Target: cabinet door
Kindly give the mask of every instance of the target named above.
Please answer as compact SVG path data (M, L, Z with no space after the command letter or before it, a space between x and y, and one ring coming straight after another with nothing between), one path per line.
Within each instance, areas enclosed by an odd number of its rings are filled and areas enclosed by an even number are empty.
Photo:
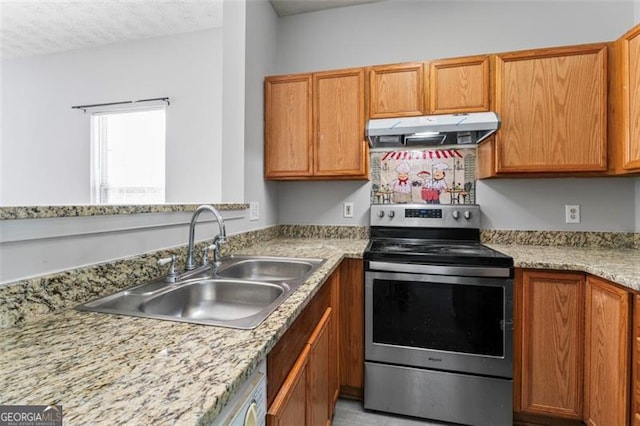
M550 272L524 270L518 276L522 278L515 283L520 287L519 323L517 331L521 337L515 340L519 343L520 372L520 388L515 392L521 398L516 404L520 411L528 414L552 416L580 420L582 416L582 397L584 318L584 289L585 275L576 273Z
M421 62L377 66L369 68L369 118L385 118L403 116L419 116L424 114L425 106L424 91L425 73L425 65Z
M602 279L590 276L587 278L586 299L585 382L585 393L584 420L587 425L628 425L630 365L629 360L630 338L630 293L615 286Z
M310 176L313 170L312 123L312 74L299 75L270 77L265 78L265 140L264 165L266 178L283 178L305 176Z
M363 261L359 259L344 259L341 265L340 272L339 338L339 358L340 392L343 396L359 399L363 399L364 371L364 282Z
M632 410L631 414L632 418L632 425L636 426L640 426L640 295L635 295L634 298L633 317L632 356Z
M271 406L289 374L305 348L318 324L331 303L331 290L331 280L326 282L287 330L267 355L267 405Z
M317 73L313 75L315 135L314 140L315 157L313 174L317 177L324 177L367 178L368 154L368 147L364 135L365 122L364 105L364 68Z
M458 113L488 111L490 107L489 103L490 87L489 56L475 56L473 57L447 59L429 62L429 86L430 114Z
M625 169L632 170L640 170L640 25L637 25L633 30L626 35L623 39L627 45L628 58L629 64L628 68L629 72L628 94L629 98L629 138L625 147Z
M616 174L622 174L640 171L640 25L637 25L610 46L609 111L609 172Z
M268 410L267 415L267 426L292 426L305 425L307 412L306 408L307 402L307 371L306 369L310 348L307 344L305 348L297 360Z
M330 350L329 351L329 366L328 368L329 380L330 410L329 417L333 418L334 409L340 394L339 359L340 347L339 334L339 327L340 297L341 274L342 266L331 275L329 283L332 289L331 296L332 319L331 323L329 339Z
M322 426L331 424L331 417L333 400L330 394L329 367L330 349L330 330L332 322L332 308L328 308L316 328L309 341L309 355L307 367L307 424L314 426Z
M549 173L598 171L606 169L606 117L607 102L606 44L597 44L551 49L545 49L501 54L496 57L495 74L495 110L501 116L502 126L495 136L497 173L540 172Z

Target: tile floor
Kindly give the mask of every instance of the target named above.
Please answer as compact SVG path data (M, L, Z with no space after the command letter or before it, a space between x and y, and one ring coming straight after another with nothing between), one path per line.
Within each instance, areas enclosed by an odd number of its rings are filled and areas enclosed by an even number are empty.
M401 417L392 415L375 412L365 412L361 401L356 401L344 399L339 399L336 408L333 421L332 426L419 426L417 425L426 426L445 426L449 424L443 423L422 421L418 419Z

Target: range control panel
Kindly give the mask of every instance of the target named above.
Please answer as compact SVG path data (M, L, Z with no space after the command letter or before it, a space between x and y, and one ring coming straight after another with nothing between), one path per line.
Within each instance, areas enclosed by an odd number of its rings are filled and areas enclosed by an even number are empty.
M405 211L405 218L429 218L438 219L442 218L442 209L422 209L407 208Z
M480 207L477 205L442 205L406 204L378 204L371 206L370 217L371 226L425 227L456 228L480 228Z

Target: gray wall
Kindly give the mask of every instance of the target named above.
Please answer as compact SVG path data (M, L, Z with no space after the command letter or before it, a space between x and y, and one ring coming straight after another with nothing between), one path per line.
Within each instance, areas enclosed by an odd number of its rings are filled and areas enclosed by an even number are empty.
M606 41L614 39L633 26L634 20L634 5L632 1L533 1L529 0L511 1L439 1L387 0L381 2L280 18L278 26L278 73L312 71L345 67L399 62L562 45Z
M281 184L279 190L279 224L331 224L354 225L368 223L370 185L357 181L336 181L334 182L289 182ZM342 202L354 202L354 213L353 218L343 218Z
M388 0L382 2L281 18L277 27L278 74L302 72L418 60L614 40L634 25L634 1L580 1L552 2L538 1L422 2L406 0ZM634 231L637 227L634 204L637 200L633 179L569 179L501 180L481 181L478 186L478 200L487 214L482 227L494 229L548 229ZM356 212L365 210L369 204L368 183L314 183L281 183L279 189L279 223L314 224L368 224L367 214L350 219L343 218L339 207L345 201L355 201ZM564 204L583 204L583 222L578 225L564 224ZM611 208L601 207L600 203L622 209L612 220Z
M246 17L245 102L245 132L244 143L245 171L244 201L248 202L257 201L260 207L260 220L252 223L252 228L261 227L278 223L277 183L264 181L263 140L264 123L263 94L263 76L274 74L276 67L276 40L277 16L267 0L254 0L247 2Z
M227 202L243 201L244 181L245 177L244 168L244 158L245 94L246 76L245 72L246 32L246 1L223 1L224 28L223 37L223 65L222 108L222 158L220 170L223 180L221 200Z
M636 185L634 178L568 178L546 179L501 179L492 181L488 184L481 182L478 188L478 195L483 213L483 227L490 229L574 230L591 231L634 232L636 228ZM565 204L579 204L581 208L581 224L565 224Z
M635 232L640 232L640 178L636 178L635 187Z

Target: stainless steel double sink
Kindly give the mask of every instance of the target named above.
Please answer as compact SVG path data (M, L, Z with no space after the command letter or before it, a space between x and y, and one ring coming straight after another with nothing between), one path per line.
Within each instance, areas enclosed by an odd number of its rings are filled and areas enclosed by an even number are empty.
M324 263L326 259L258 256L231 256L223 259L221 265L215 268L210 267L184 274L174 283L168 283L162 278L142 284L133 286L113 294L76 306L78 310L108 313L244 329L255 328L283 302L314 272Z

